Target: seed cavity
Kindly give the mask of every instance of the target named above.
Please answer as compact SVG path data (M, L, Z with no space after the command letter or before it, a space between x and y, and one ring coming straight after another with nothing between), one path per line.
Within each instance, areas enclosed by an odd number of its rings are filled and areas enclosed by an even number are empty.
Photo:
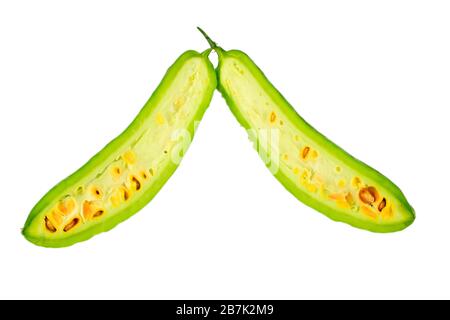
M378 206L378 211L382 212L381 211L386 207L386 200L384 197Z
M74 228L79 222L80 220L79 218L75 218L65 226L63 230L65 232L67 232Z
M45 222L46 229L52 233L56 232L57 230L56 228L51 222L46 215L44 220Z

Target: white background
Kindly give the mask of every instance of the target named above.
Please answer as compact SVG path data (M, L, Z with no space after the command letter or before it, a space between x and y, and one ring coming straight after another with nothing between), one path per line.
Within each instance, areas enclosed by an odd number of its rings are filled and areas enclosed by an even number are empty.
M450 298L449 122L450 94L450 6L448 1L189 1L122 1L3 1L0 5L0 172L0 298L392 298ZM225 49L238 48L247 52L305 119L349 152L383 172L401 187L418 213L416 222L404 232L383 235L366 232L332 221L297 201L271 176L217 92L188 153L178 170L156 197L143 211L109 232L66 249L44 249L28 243L19 232L31 208L50 187L75 170L126 127L140 109L178 55L188 49L203 50L208 46L195 27L200 24Z

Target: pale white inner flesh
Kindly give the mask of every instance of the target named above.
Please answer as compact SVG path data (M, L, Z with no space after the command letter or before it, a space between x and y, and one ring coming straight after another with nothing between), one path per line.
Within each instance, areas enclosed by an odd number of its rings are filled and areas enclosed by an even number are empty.
M234 101L243 117L253 130L248 133L252 140L256 137L257 142L256 146L260 154L273 174L281 173L294 183L295 187L329 207L340 212L344 215L349 215L360 219L378 223L394 224L404 218L402 213L394 198L383 188L354 170L330 153L324 147L319 145L310 137L298 130L286 114L263 89L247 67L236 58L228 57L222 61L220 72L221 82L227 94Z
M199 58L191 58L181 68L173 81L158 101L151 101L152 112L144 120L144 124L127 138L127 142L116 152L112 154L94 171L77 184L72 187L59 199L47 207L38 218L38 226L35 231L46 237L69 235L83 230L95 224L101 223L139 199L146 189L151 188L163 174L167 167L177 165L181 159L181 154L185 152L192 138L186 129L192 123L204 98L205 88L209 86L210 77L205 62Z

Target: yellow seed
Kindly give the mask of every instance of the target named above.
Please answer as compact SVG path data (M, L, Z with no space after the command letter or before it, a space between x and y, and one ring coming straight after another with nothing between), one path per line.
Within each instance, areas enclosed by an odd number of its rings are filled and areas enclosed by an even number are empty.
M362 213L367 216L373 219L376 219L377 218L377 214L367 207L365 206L364 205L361 209Z
M359 188L361 184L361 182L360 178L356 177L355 176L352 180L352 186L356 188Z
M329 192L323 184L320 187L320 188L319 192L321 197L326 198L328 197L329 193Z
M127 150L123 155L123 159L125 162L126 163L130 165L130 164L134 164L136 160L136 157L135 153L131 150Z
M391 207L390 205L386 207L382 210L381 215L383 219L389 219L393 217L393 212L392 205Z
M301 175L301 178L303 181L304 182L308 180L309 180L310 174L309 170L308 169L304 169Z
M241 73L239 74L244 74L244 72L240 66L236 63L233 64L237 72Z
M71 213L75 208L76 204L75 200L71 197L66 197L60 201L58 205L58 209L63 215L67 215Z
M99 202L95 201L84 201L83 204L83 216L86 220L90 220L93 218L103 215L104 211Z
M159 125L163 125L165 122L165 118L161 113L157 113L156 117L156 121Z
M174 102L173 104L176 110L179 110L184 104L186 99L182 95L182 97L177 98ZM161 122L160 124L162 124Z
M297 135L296 136L295 134L294 139L297 143L300 139L301 138Z
M313 180L317 182L319 184L323 184L325 183L321 175L320 175L316 173L313 178Z
M130 195L130 191L126 188L124 186L120 186L112 192L112 194L109 199L113 207L118 207L121 203L122 201L126 201L129 199Z
M293 172L294 174L298 174L299 172L299 168L295 167L294 169L293 167Z
M117 207L124 201L128 200L129 196L130 196L129 191L123 186L119 186L121 187L118 187L113 190L109 199L113 207Z
M335 170L337 173L341 173L342 169L340 166L336 166L335 169Z
M343 189L343 187L344 189L346 185L346 181L344 179L340 179L337 184L339 188Z
M345 209L349 209L350 207L350 206L346 201L338 200L337 202L336 200L336 205L340 208Z
M307 190L312 193L315 193L317 191L317 187L316 186L312 184L308 184L307 186Z
M52 222L53 222L57 225L59 225L63 223L63 215L59 212L55 210L56 211L53 211L50 217L51 217Z
M283 157L283 158L286 162L289 158L288 154L284 154Z
M335 194L331 194L327 197L329 197L329 199L337 201L339 200L343 200L344 198L344 196L343 195L334 193Z
M196 78L196 74L194 73L189 77L189 81L190 83L194 82L194 81Z
M113 206L114 207L118 207L120 205L121 199L120 200L121 196L120 193L116 193L114 194L110 197L110 201Z
M350 192L346 194L345 197L346 202L350 205L353 205L354 204L354 200L352 195Z
M83 216L85 219L89 219L93 217L92 216L94 210L93 203L92 201L87 201L87 200L83 202L83 213L82 211Z
M315 160L316 159L318 158L318 152L315 150L314 149L311 153L311 158Z
M275 112L271 112L270 117L270 122L273 123L276 121L276 116Z

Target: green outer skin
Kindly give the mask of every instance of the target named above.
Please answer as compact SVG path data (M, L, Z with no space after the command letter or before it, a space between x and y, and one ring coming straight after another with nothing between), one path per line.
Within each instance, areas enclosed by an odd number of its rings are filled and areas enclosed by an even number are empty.
M226 101L230 109L240 124L247 129L251 129L251 127L239 110L239 106L233 100L232 96L228 95L220 80L220 71L224 60L230 57L237 59L246 66L263 89L286 114L286 115L296 126L299 130L311 138L337 158L344 159L347 164L382 186L392 193L403 207L406 212L408 212L410 218L399 224L379 224L367 222L348 215L344 215L340 212L332 209L298 188L293 181L292 181L279 170L275 176L285 188L295 196L300 201L322 213L334 221L343 222L355 227L378 233L384 233L400 231L412 224L415 219L415 211L408 202L401 190L391 181L379 172L352 156L332 142L322 134L316 130L302 118L282 95L270 82L258 67L244 52L237 50L225 51L217 46L215 49L219 57L219 63L216 71L218 79L218 89L221 93Z
M55 239L50 240L39 238L35 238L28 233L28 228L31 224L34 218L40 214L42 210L55 201L60 196L66 192L77 182L94 170L102 166L105 159L111 154L116 152L123 144L127 143L128 137L138 130L140 126L144 124L152 110L152 106L157 105L165 89L169 87L172 81L185 62L191 58L202 58L207 66L210 78L209 85L205 90L204 96L200 106L193 119L186 128L192 137L194 136L194 122L200 120L209 105L216 87L216 76L213 66L206 56L210 53L210 49L201 54L195 51L189 50L182 54L167 71L162 81L133 121L122 133L108 144L85 164L78 170L55 186L37 203L30 213L24 226L22 232L26 239L39 246L56 248L69 246L79 242L87 240L99 233L108 231L113 228L118 224L132 216L145 206L158 192L175 171L178 166L171 161L151 187L135 202L124 208L123 212L118 212L102 223L68 237L59 240Z

